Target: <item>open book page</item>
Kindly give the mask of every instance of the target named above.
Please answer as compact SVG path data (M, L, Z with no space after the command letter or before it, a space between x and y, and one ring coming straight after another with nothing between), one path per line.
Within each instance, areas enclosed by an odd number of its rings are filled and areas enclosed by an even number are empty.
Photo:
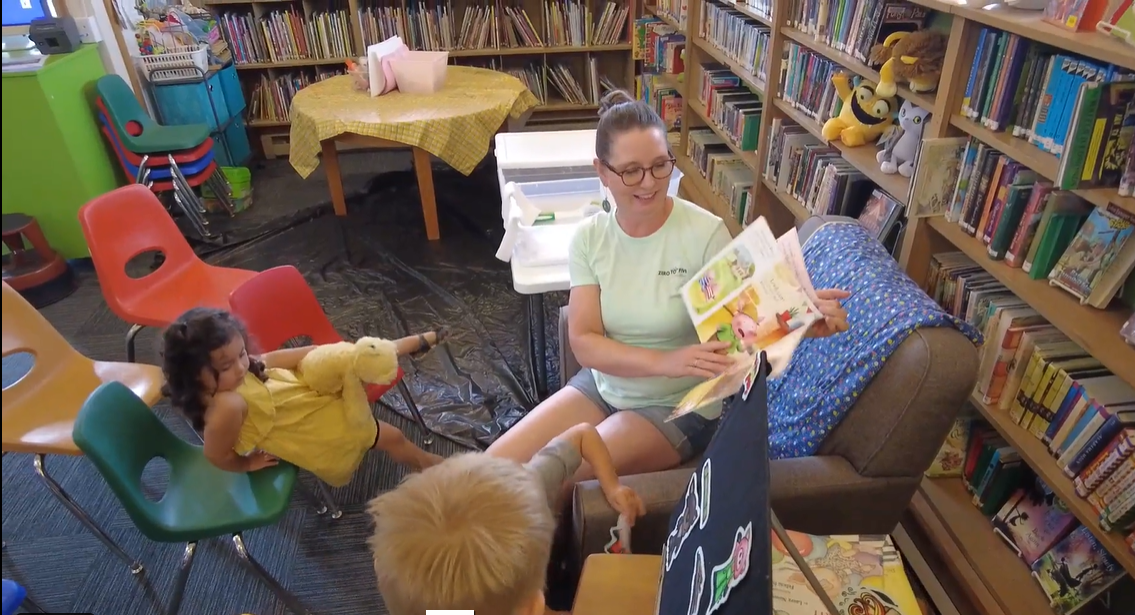
M761 351L765 352L774 375L782 371L808 328L819 316L814 300L815 294L803 262L798 240L794 232L777 241L763 218L758 218L702 269L682 288L683 298L702 343L714 340L730 343L729 353L734 359L734 365L723 374L695 387L676 408L671 419L730 396L740 388L752 370Z

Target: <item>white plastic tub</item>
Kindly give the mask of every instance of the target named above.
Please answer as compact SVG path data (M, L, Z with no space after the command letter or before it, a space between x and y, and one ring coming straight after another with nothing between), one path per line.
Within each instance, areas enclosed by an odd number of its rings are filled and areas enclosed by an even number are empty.
M496 256L506 262L514 260L522 267L540 267L566 265L568 258L568 247L578 225L584 219L599 212L602 198L601 186L598 177L591 178L522 183L508 183L505 187L507 210L503 213L505 233Z
M448 52L442 51L408 51L392 59L391 64L398 90L410 94L430 94L436 92L444 87L447 73Z

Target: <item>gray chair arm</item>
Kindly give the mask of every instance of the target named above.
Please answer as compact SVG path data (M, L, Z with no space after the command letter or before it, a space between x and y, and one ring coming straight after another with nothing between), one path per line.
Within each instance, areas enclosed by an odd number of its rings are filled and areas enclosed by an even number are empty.
M902 511L919 483L915 478L865 478L846 459L836 456L814 456L776 460L770 463L771 485L770 501L783 523L790 529L817 534L879 534L892 532L899 518L881 511ZM692 467L667 471L622 477L622 482L636 491L643 500L648 513L637 522L632 533L632 550L636 553L659 554L668 532L671 514L683 498ZM590 554L602 552L610 537L609 529L617 523L617 514L607 503L597 481L587 481L576 485L573 496L573 546L582 561Z

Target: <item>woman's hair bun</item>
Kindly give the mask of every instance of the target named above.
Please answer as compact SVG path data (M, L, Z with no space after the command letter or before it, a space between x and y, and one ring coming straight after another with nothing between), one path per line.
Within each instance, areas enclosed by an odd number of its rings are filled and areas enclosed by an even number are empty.
M612 89L602 97L599 104L599 116L601 117L613 108L622 104L635 102L635 100L627 91L620 89Z

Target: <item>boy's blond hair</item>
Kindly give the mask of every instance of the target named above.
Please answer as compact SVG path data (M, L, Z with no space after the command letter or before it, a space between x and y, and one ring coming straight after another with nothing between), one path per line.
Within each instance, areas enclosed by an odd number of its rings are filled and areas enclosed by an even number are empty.
M484 615L510 615L543 591L555 524L545 493L536 478L523 466L513 461L475 453L456 456L410 477L397 488L372 500L368 508L377 526L369 542L372 549L379 590L391 615L423 615L427 609L470 609Z

